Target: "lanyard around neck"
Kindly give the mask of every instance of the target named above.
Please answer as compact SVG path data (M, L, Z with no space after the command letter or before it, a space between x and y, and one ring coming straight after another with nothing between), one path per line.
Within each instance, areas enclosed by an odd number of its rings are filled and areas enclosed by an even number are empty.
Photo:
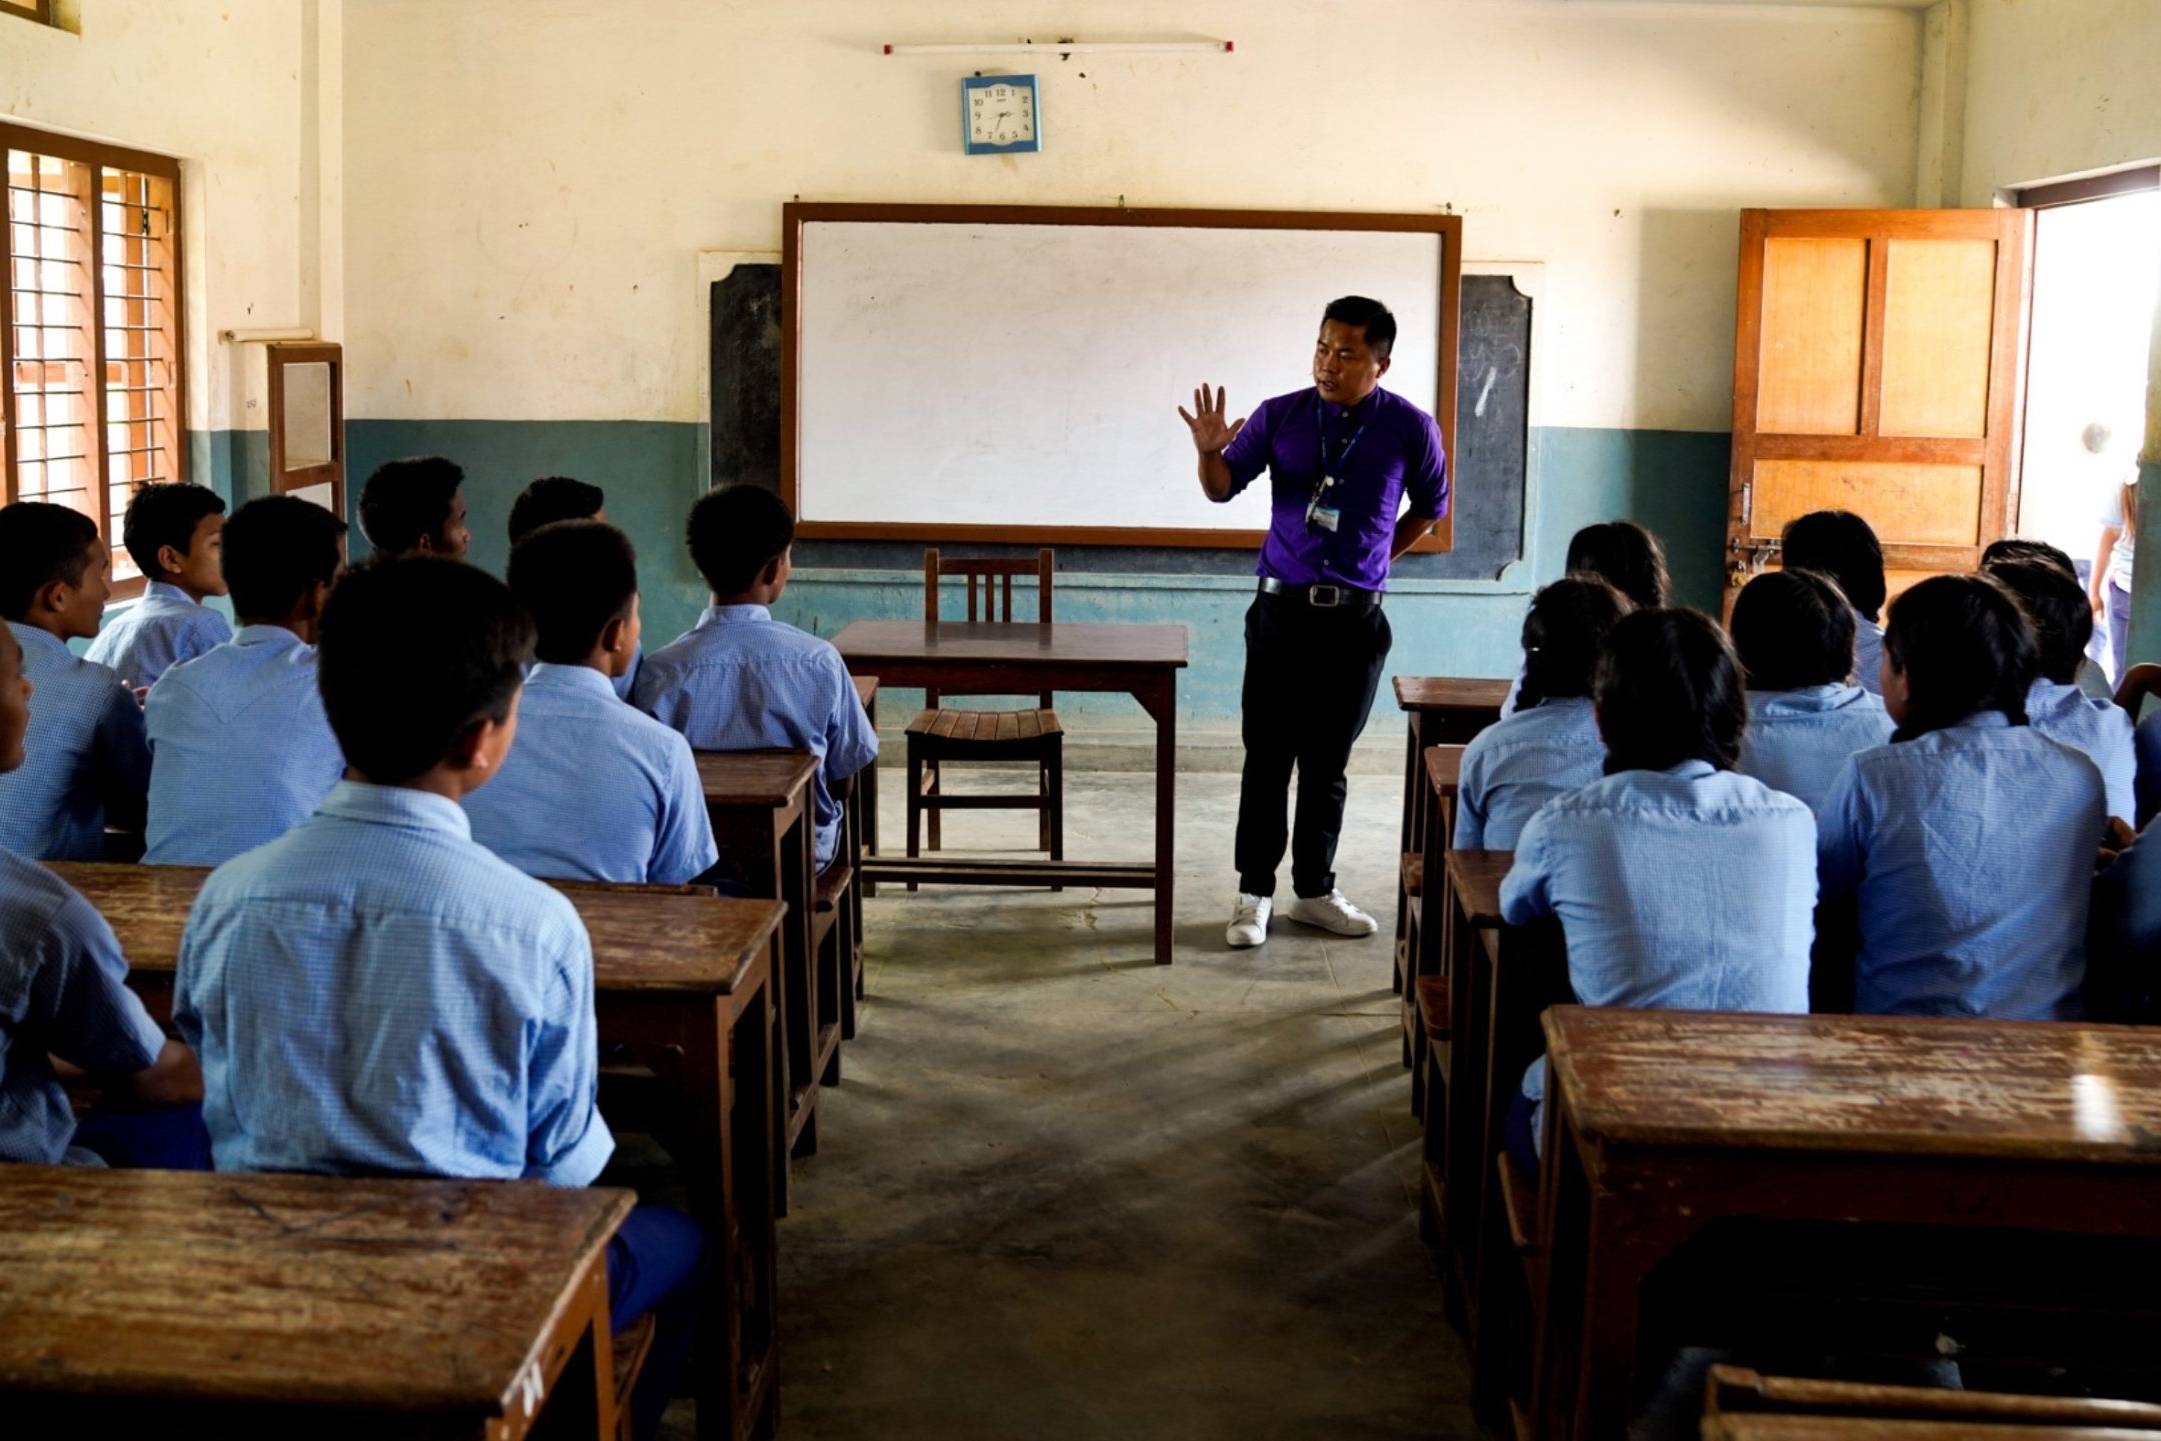
M1357 444L1367 430L1367 420L1361 420L1338 456L1333 466L1328 463L1325 404L1316 390L1316 404L1317 448L1324 486L1343 470Z

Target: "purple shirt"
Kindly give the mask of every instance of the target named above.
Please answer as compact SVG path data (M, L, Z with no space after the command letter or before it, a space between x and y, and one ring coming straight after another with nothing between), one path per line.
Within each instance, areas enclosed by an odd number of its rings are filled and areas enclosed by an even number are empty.
M1408 401L1378 387L1352 411L1320 402L1316 388L1308 388L1262 402L1223 453L1237 495L1266 468L1271 477L1272 519L1256 573L1289 584L1333 583L1368 590L1385 590L1394 528L1407 491L1410 514L1433 520L1448 514L1449 485L1443 440L1434 419ZM1307 509L1324 474L1336 479L1322 503L1341 512L1334 532L1306 523ZM1325 428L1327 470L1323 470L1322 446Z

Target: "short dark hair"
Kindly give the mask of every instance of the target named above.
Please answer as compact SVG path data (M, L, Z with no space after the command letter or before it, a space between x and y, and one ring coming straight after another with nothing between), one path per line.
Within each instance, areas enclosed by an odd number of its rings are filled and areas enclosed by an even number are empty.
M156 560L160 548L169 545L185 555L190 549L196 528L204 517L226 513L226 501L207 486L186 482L146 484L138 489L126 507L123 526L124 547L144 576L154 580L165 573Z
M1353 295L1341 297L1331 302L1325 309L1322 324L1332 322L1360 328L1367 346L1378 360L1390 357L1397 334L1396 318L1382 302L1368 297Z
M1657 536L1634 521L1620 520L1589 525L1576 532L1569 543L1564 569L1568 572L1595 574L1614 586L1639 609L1662 608L1667 604L1670 582L1664 550Z
M1704 760L1725 771L1736 766L1749 715L1740 665L1726 634L1706 615L1684 607L1638 610L1616 622L1601 653L1594 688L1600 731L1607 747L1606 774L1638 769L1663 770L1691 760Z
M550 523L531 532L512 549L506 579L513 593L533 616L537 629L538 659L563 665L585 662L610 622L628 617L638 593L635 549L623 532L609 524L588 520L567 520Z
M2001 710L2015 724L2026 724L2025 698L2038 669L2038 653L2031 626L2013 594L1990 576L1949 574L1927 578L1906 591L1891 605L1884 640L1885 655L1906 680L1908 717L1893 736L1894 741L1909 740L1957 724L1978 711Z
M395 784L411 780L442 762L477 722L506 719L533 653L534 623L506 585L475 567L435 556L401 556L373 561L348 573L333 591L322 619L319 650L319 684L328 719L350 765L373 783Z
M392 460L377 468L366 482L357 507L361 528L374 550L382 555L400 555L417 549L422 538L439 534L450 517L453 499L464 477L461 466L439 455Z
M1786 524L1781 539L1781 560L1785 567L1823 572L1833 578L1858 614L1876 621L1887 597L1882 548L1878 537L1865 519L1849 511L1825 510L1808 513Z
M2056 567L2074 579L2078 579L2076 565L2065 551L2048 542L2026 538L2004 538L1991 543L1982 552L1980 569L1986 571L2003 562L2016 561L2036 561Z
M1818 572L1789 568L1758 574L1744 586L1734 601L1730 623L1731 636L1751 690L1786 691L1847 682L1854 672L1856 623L1849 601L1833 579Z
M96 523L72 508L47 502L21 501L0 507L0 618L20 622L26 617L38 592L55 581L79 586L87 567L90 553L99 540Z
M1984 567L1983 574L1999 582L2017 598L2033 631L2039 674L2056 683L2074 683L2095 623L2087 594L2076 578L2045 559L1999 560Z
M1541 589L1534 597L1520 633L1524 652L1524 678L1518 702L1525 710L1547 700L1590 696L1601 645L1614 624L1633 609L1631 602L1606 580L1594 575L1570 575Z
M567 476L549 476L534 480L524 488L512 503L508 520L508 537L513 546L542 526L558 521L591 519L604 508L605 496L601 488Z
M736 484L709 491L694 504L687 519L686 533L692 560L714 595L736 595L753 585L765 567L788 550L794 539L795 521L787 506L772 492L751 484Z
M283 621L315 586L335 580L341 560L339 541L348 529L344 521L324 507L289 494L257 498L240 506L225 524L223 571L236 615L243 620Z

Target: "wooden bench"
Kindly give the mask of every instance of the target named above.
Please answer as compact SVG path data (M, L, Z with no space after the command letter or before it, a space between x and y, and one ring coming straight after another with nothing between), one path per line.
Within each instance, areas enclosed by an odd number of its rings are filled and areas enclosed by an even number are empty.
M1439 744L1464 744L1497 719L1511 683L1505 680L1397 676L1392 683L1398 705L1407 715L1407 749L1399 850L1407 855L1420 847L1428 787L1423 756L1428 747ZM1410 973L1407 947L1408 895L1399 880L1393 989L1406 992Z
M1421 1013L1419 997L1433 991L1416 983L1443 975L1452 908L1447 892L1446 859L1453 831L1463 749L1461 745L1428 746L1423 757L1425 779L1431 793L1419 816L1420 832L1402 859L1402 904L1397 971L1403 981L1403 1056L1413 1073L1412 1111L1415 1118L1424 1115L1424 1058L1431 1025Z

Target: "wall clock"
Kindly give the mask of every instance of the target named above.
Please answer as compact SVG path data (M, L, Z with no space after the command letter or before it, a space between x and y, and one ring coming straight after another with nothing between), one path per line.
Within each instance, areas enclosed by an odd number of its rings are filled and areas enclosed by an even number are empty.
M1041 117L1037 99L1037 84L1035 75L977 75L962 79L963 136L966 153L974 155L1041 151Z

